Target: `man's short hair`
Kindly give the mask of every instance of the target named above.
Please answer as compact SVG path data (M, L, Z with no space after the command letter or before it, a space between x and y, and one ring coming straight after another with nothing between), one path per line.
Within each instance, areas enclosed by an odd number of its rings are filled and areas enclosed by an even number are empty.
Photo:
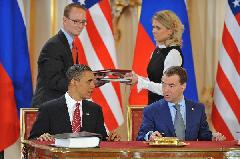
M68 85L72 79L76 80L80 80L81 78L82 73L86 71L92 71L90 67L86 65L80 64L75 64L69 68L66 73L67 81L68 79Z
M69 13L71 10L71 9L75 7L75 8L79 8L85 10L86 12L87 9L78 2L74 2L76 3L71 3L67 5L64 9L64 15L65 17L69 17Z
M169 67L166 71L165 69L164 75L168 76L167 77L175 75L178 75L180 80L180 82L179 80L180 84L183 84L187 82L188 78L186 70L180 66L173 66Z

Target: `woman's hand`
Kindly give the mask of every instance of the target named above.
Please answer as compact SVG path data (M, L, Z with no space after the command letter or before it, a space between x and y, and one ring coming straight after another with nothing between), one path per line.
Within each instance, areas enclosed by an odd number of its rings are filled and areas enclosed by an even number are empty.
M129 82L125 84L133 85L137 84L138 80L138 78L137 74L136 74L133 72L129 73L126 73L124 77L126 79L130 79L130 82Z

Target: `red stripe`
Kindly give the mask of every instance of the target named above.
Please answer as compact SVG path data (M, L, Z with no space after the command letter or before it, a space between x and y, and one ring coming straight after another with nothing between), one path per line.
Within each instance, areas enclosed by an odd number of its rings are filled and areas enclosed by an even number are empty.
M142 90L142 91L138 93L137 90L137 88L138 87L134 86L131 88L131 92L129 98L129 104L132 105L144 105L144 106L148 104L148 94L147 90Z
M240 121L240 111L239 107L240 105L240 101L238 96L234 90L231 83L230 82L227 78L225 74L222 69L221 65L219 64L218 63L217 78L217 82L219 86L219 87L223 94L230 106L238 120L239 123Z
M225 122L222 118L217 109L216 108L215 104L213 102L212 111L212 122L216 131L219 132L220 132L227 138L225 139L230 141L234 139L234 137L232 135Z
M151 55L155 47L151 39L148 34L145 30L143 26L139 23L138 28L137 40L136 43L134 57L133 66L133 70L138 74L142 76L147 76L147 71L146 73L147 68L150 58Z
M135 72L140 75L145 77L147 76L147 72L146 72L150 57L155 47L152 41L142 25L139 22L138 29L137 39L136 43L134 56L133 67L132 67ZM142 91L138 93L137 91L137 87L135 86L131 88L131 92L129 98L129 104L132 105L147 105L148 101L147 91L146 90L142 90Z
M226 51L231 59L239 75L240 73L240 54L237 47L228 30L225 23L224 24L224 28L222 40L224 47L226 50ZM240 43L239 41L238 43Z
M89 25L87 25L87 30L89 37L89 38L96 53L98 57L99 60L100 58L101 63L106 70L108 68L115 69L115 67L113 63L112 59L102 39L97 30L93 21L91 17L88 12L87 16L87 20L88 18Z
M108 131L111 131L117 128L118 126L117 120L115 118L114 114L113 114L111 109L108 104L105 97L102 93L99 88L96 88L94 91L93 96L92 96L94 101L98 101L97 103L101 106L103 111L105 124L106 124L108 129L110 130Z
M110 27L112 32L113 32L112 25L113 27L112 22L111 8L108 0L103 0L99 2L99 5L102 11L108 22L109 26Z
M0 133L1 131L0 140L0 151L4 150L7 147L14 143L18 139L19 135L20 128L19 127L19 122L17 112L15 99L14 94L14 88L11 80L8 76L2 65L0 64L0 90L0 113L1 111L0 118Z
M239 25L240 25L240 13L236 14L238 15L235 15L235 17Z

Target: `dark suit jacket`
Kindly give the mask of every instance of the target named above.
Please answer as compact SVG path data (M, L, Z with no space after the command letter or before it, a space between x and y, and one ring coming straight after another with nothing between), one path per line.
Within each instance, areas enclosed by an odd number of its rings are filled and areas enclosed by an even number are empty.
M66 102L64 94L63 96L57 99L52 100L45 103L40 107L38 116L36 121L34 124L30 133L30 139L37 137L38 137L44 133L48 133L52 135L56 134L65 133L71 133L72 129L69 115L68 110L66 103ZM80 130L81 131L86 131L101 134L104 141L107 136L106 130L104 126L104 120L102 110L100 106L93 102L87 100L83 100L82 103L82 109L83 113L82 118L82 126Z
M163 99L160 100L144 108L143 115L143 119L142 124L140 130L138 134L137 140L144 140L145 135L150 131L159 131L160 133L164 133L164 136L169 137L176 137L174 127L171 116L170 109L169 109L167 101ZM205 112L205 108L203 104L193 102L186 99L185 98L186 108L186 121L185 140L211 140L212 138L212 133L209 129Z
M68 68L73 65L72 55L71 52L70 47L66 38L63 32L60 30L57 35L49 39L43 47L40 54L38 61L38 69L37 84L35 93L32 100L32 105L33 107L37 107L44 102L49 100L58 98L64 94L67 90L67 79L65 74Z

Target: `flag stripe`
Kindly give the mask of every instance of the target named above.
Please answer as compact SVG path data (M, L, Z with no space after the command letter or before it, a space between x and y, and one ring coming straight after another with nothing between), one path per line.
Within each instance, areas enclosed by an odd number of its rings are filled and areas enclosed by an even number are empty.
M237 71L232 62L230 56L229 58L228 54L224 48L225 47L221 47L222 51L220 55L220 59L219 60L220 66L225 66L220 68L224 69L223 70L223 71L226 75L228 79L233 87L234 91L236 92L238 97L240 96L240 89L237 88L240 88L240 77ZM232 71L229 71L230 70Z
M240 6L235 6L233 2L236 0L228 0L228 4L226 8L225 21L223 31L221 48L220 49L220 53L218 66L216 78L216 82L214 90L213 106L212 111L212 119L214 128L218 131L222 133L226 136L227 140L232 140L237 138L236 132L240 131L239 121L240 123L240 108L239 110L240 102L240 68L240 52L239 54L240 46L240 29L239 24L240 18L239 16Z
M222 40L225 50L226 48L226 53L230 56L231 60L236 68L239 74L240 74L240 64L239 62L240 58L239 54L240 55L236 44L233 40L231 35L229 34L228 30L224 24L223 40Z
M0 127L1 132L0 139L1 143L0 144L0 151L2 151L7 147L15 142L19 136L19 125L17 113L16 104L14 96L14 88L12 82L7 73L4 69L1 63L0 64L0 87L1 89L0 92L0 108L1 116L0 121L1 129ZM1 91L2 89L3 90L5 91Z
M236 46L238 49L239 51L240 49L240 28L237 20L233 14L228 4L226 7L226 13L227 17L225 17L225 21L224 26L225 24L227 29L228 28L229 33L236 44ZM223 35L225 32L226 31L223 31Z
M227 78L220 65L218 67L217 75L219 78L217 79L217 83L224 96L229 104L229 105L233 111L236 116L238 120L239 123L240 121L240 110L237 104L240 103L240 102L237 95L236 94L233 88L233 87Z
M111 17L112 13L108 11L112 9L111 8L110 4L106 1L100 1L99 4L100 7L102 12L103 13L105 18L106 18L107 22L108 23L110 28L111 28L111 32L113 32L113 28L111 27L113 27L112 22L112 15Z
M104 118L105 116L112 117L115 115L112 112L110 107L103 107L103 105L108 105L107 101L105 97L102 93L100 89L98 88L94 90L93 96L92 98L100 102L97 103L101 106L102 106L103 114L104 112ZM118 123L115 118L112 118L112 120L105 120L105 124L107 125L108 129L112 130L113 129L117 127L118 125Z
M19 129L18 110L22 107L30 107L30 103L32 98L32 83L30 66L28 49L27 42L26 29L23 15L23 2L20 0L10 0L6 1L1 1L1 8L0 15L1 19L0 24L1 27L0 32L1 37L0 42L0 114L0 133L1 131L0 140L0 152L12 144L18 139L19 135Z
M102 60L109 60L115 64L111 64L111 62L109 65L114 68L117 66L117 60L114 42L112 31L110 27L109 26L108 22L101 11L99 5L97 5L90 9L90 13L93 23L96 28L94 28L91 27L92 29L89 28L89 33L90 37L94 39L95 44L94 46L98 47L102 45L102 50L99 50L99 53L104 54L111 57L100 58ZM98 12L98 16L93 16L97 14ZM95 29L96 29L98 30L96 31ZM103 53L100 52L103 51ZM106 66L105 68L107 68Z
M80 40L81 40L85 53L86 52L89 54L85 54L88 62L91 67L92 68L96 70L99 69L103 69L103 67L99 59L97 58L95 50L93 48L89 38L88 34L89 33L85 30L84 29L80 36ZM116 101L111 102L112 100L109 100L109 98L110 94L112 99L120 98L119 97L116 93L116 91L112 88L108 89L110 90L105 90L106 94L105 92L104 97L108 99L107 101L107 102L103 102L104 106L103 104L102 106L110 107L111 109L116 107L116 109L120 108L122 107L118 104L119 102L120 101ZM108 117L111 121L114 118L119 118L118 123L122 124L123 122L123 120L122 111L114 111L114 116L108 116L105 114L104 113L105 119L108 119ZM102 101L100 100L105 100L105 99L98 98L97 99L94 95L93 100L98 102L96 103L101 103ZM110 125L109 125L106 122L106 126L107 124L109 130L113 130L109 127L113 127ZM103 88L105 86L101 86L101 91ZM108 85L112 85L110 82L109 84L105 84ZM104 105L107 103L108 103L110 104ZM108 109L107 107L106 109ZM108 120L104 120L106 121Z
M94 22L93 23L92 18L88 17L88 21L90 22L89 28L88 26L87 31L89 36L89 40L91 41L92 46L95 51L97 56L98 56L98 59L101 59L101 64L102 64L104 68L109 68L113 67L113 69L115 68L111 58L109 55L109 53L102 40L102 39L98 33L98 31L96 29Z
M224 121L216 108L215 104L213 103L212 111L212 115L215 117L212 119L212 122L216 130L218 130L220 132L224 132L224 136L229 140L233 140L234 138L230 132L225 122ZM220 123L222 124L219 124Z
M139 23L138 26L137 42L136 42L134 58L133 66L132 67L134 71L138 74L142 76L147 76L147 68L152 52L153 51L155 47L151 39L148 35L141 23ZM131 88L131 90L129 98L129 104L132 105L140 105L147 104L148 102L147 90L144 90L138 93L137 91L137 87L135 86ZM144 52L142 51L143 49L144 51ZM149 45L144 45L147 44Z
M110 5L108 0L102 0L90 7L87 12L87 20L88 22L86 27L80 35L80 40L82 44L85 53L86 59L90 67L94 70L109 69L109 68L114 69L118 67L114 41L112 32L111 19L112 21L111 14L111 10ZM95 90L93 94L92 100L99 104L102 106L104 115L105 123L107 127L110 131L116 128L123 123L123 119L121 102L120 89L120 84L114 83L108 83ZM86 3L90 3L90 1L84 1ZM86 4L86 6L91 6L88 4Z
M219 87L217 83L215 86L215 92L214 101L216 105L216 108L219 113L223 119L231 133L233 137L236 136L235 133L240 131L239 123L237 118L231 108L231 107L227 101L225 97L222 93L222 92ZM224 131L220 131L223 132L224 134Z

